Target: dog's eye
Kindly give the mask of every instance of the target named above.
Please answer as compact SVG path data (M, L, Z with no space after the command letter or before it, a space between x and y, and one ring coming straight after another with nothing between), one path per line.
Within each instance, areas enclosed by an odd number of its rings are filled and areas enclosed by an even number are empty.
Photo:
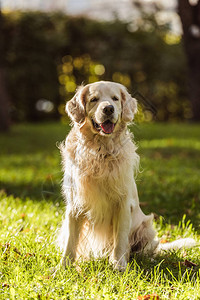
M99 99L97 97L93 97L90 102L97 102Z
M112 97L113 101L118 101L119 100L118 97L114 96Z

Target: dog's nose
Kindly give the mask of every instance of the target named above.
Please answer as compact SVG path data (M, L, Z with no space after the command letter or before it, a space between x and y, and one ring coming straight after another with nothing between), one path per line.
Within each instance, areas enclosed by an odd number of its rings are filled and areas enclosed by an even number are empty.
M103 113L107 115L107 116L111 115L114 111L114 106L112 105L108 105L103 108Z

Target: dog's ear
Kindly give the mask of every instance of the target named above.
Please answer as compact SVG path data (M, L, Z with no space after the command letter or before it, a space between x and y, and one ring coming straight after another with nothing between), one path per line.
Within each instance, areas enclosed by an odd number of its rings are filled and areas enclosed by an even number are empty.
M134 118L134 116L137 112L137 100L130 95L127 91L125 87L124 86L121 90L122 100L122 120L125 122L131 122Z
M82 123L85 119L85 89L82 85L81 87L79 87L76 93L72 99L67 102L66 107L66 111L68 115L71 119L74 122L78 123Z

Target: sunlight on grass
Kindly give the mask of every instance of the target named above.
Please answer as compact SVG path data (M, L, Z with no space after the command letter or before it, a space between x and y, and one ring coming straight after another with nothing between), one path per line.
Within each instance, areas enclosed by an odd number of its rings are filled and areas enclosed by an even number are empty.
M155 148L153 149L160 148L172 147L183 148L187 148L191 149L200 150L200 141L194 140L196 139L189 139L188 141L186 137L186 139L182 139L174 138L175 139L169 138L171 139L157 139L150 141L142 141L141 143L141 147L146 148Z

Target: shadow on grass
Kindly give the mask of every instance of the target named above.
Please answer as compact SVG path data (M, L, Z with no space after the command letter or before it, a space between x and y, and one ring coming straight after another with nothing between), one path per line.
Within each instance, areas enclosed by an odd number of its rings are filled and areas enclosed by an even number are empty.
M198 256L195 256L191 262L190 259L190 251L194 251L195 247L192 249L188 249L176 251L166 251L165 253L158 255L154 257L149 257L141 254L132 256L130 260L130 268L134 270L136 266L140 270L142 270L143 275L145 278L145 280L153 281L154 276L162 277L171 281L182 281L182 283L190 281L195 281L199 276L200 264L200 260Z
M42 124L25 124L14 126L12 127L10 132L4 134L0 133L1 154L7 154L5 155L14 154L18 154L25 155L39 152L50 153L56 148L56 143L64 140L70 129L69 125L64 125L60 123L46 123Z
M2 185L0 181L0 190L3 190L8 196L12 195L17 198L21 198L22 200L26 201L26 198L29 198L34 201L39 201L44 200L48 202L62 202L63 198L61 194L61 184L59 179L56 181L52 179L50 175L48 176L50 177L43 182L39 183L31 182L33 183L25 183L7 182Z
M109 258L101 259L92 259L88 261L84 262L76 261L72 268L74 273L78 272L81 277L86 275L88 270L89 272L91 269L93 274L97 273L101 278L101 274L106 274L103 279L107 280L106 277L110 277L113 273L117 275L123 275L124 278L128 287L131 288L130 284L134 285L140 281L148 282L152 284L152 287L157 287L162 286L166 283L170 285L177 282L184 284L185 283L193 281L194 285L199 276L199 271L200 261L198 257L195 257L194 261L189 261L190 253L185 257L179 252L169 252L162 255L151 258L146 256L140 255L134 255L130 260L127 268L124 273L117 270L113 270L113 266L109 262ZM117 293L119 287L119 283L120 282L116 281L116 287L114 282L112 282L114 288ZM67 273L71 270L71 266L66 268L70 268ZM64 272L62 269L60 272Z
M175 159L180 162L182 160L184 165L185 163L191 165L190 157L192 160L196 160L196 164L200 165L199 149L192 149L188 146L189 147L180 148L182 147L169 146L164 148L162 147L151 147L149 144L148 148L146 147L139 147L138 152L139 154L143 156L148 155L149 158L156 159L162 159L164 160Z

